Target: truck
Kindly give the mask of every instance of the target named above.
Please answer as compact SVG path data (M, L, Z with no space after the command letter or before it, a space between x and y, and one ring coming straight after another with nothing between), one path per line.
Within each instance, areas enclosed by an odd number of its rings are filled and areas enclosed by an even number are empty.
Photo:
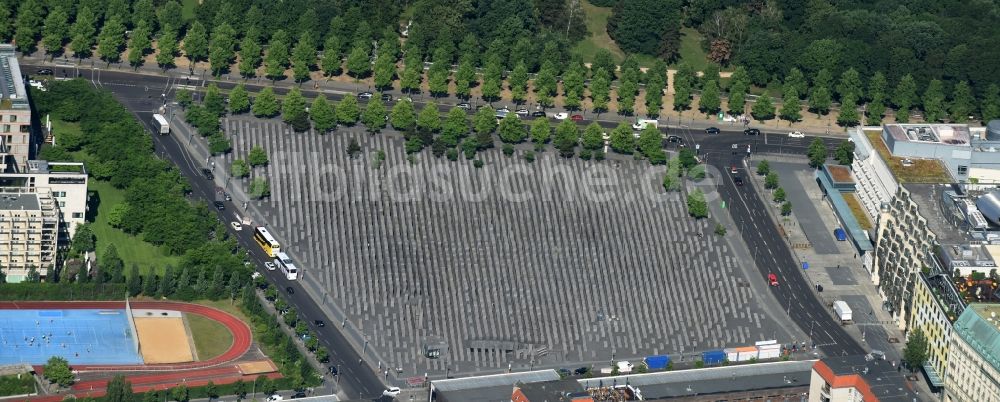
M655 355L644 358L644 362L649 370L662 370L667 368L670 363L670 357L666 355Z
M163 115L159 114L153 114L153 122L157 129L158 134L164 135L169 134L170 130L169 123Z
M834 310L836 314L842 323L852 321L852 311L845 301L838 300L833 303Z
M617 361L617 366L619 373L623 374L627 374L632 372L633 368L633 364L627 361L619 361L618 363Z
M707 366L718 365L722 363L727 360L727 353L723 350L710 350L702 353L702 362Z
M632 126L634 130L642 130L646 128L646 126L650 125L654 127L658 128L658 120L652 119L640 119Z

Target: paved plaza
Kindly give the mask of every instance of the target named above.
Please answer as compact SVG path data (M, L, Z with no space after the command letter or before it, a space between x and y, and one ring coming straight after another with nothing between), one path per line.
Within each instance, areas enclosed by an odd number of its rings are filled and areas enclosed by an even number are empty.
M708 349L738 346L785 335L781 325L767 320L725 238L714 235L712 220L691 220L681 197L660 195L662 173L650 173L648 163L630 160L597 162L558 158L546 151L532 164L494 150L481 153L482 170L462 158L457 162L434 158L428 150L407 162L402 138L395 134L369 134L358 128L329 134L295 133L279 121L236 117L225 119L224 128L233 140L233 152L226 157L225 166L257 145L268 151L271 163L253 174L267 176L273 196L263 201L253 201L254 220L267 225L304 270L304 281L316 282L361 332L382 361L410 376L426 373L492 371L532 366L537 367L587 362L605 365L612 358L634 360L650 354L689 354ZM422 346L438 338L449 346L439 360L424 358ZM350 138L356 138L364 152L350 160L345 151ZM594 176L613 177L617 182L593 191ZM377 170L374 166L378 149L385 152L385 160ZM228 183L246 190L247 180Z

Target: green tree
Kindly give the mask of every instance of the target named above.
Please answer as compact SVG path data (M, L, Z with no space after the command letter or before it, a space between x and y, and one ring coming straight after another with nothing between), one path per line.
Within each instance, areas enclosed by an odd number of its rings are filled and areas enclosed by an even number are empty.
M142 289L142 279L139 273L139 268L137 264L132 264L128 277L127 282L127 286L129 297L136 297L141 293Z
M789 201L785 201L781 206L781 212L780 212L782 216L787 216L791 214L792 210L792 206L790 202Z
M958 122L965 122L975 109L975 100L973 96L971 88L967 81L960 81L954 88L952 95L952 101L950 105L951 120Z
M248 153L247 157L247 161L251 167L265 166L269 163L269 159L267 153L261 146L257 145L252 148Z
M522 103L527 99L528 71L523 61L517 64L508 78L509 86L512 94L512 98L515 103Z
M321 68L327 77L336 75L341 71L342 59L341 49L342 45L341 38L332 32L329 32L324 43L323 50L323 55L321 59Z
M431 67L428 72L428 85L430 93L434 96L446 96L448 91L449 71L450 64L443 61L436 61Z
M310 108L309 115L313 122L314 128L319 133L325 133L336 127L337 117L335 110L324 94L321 94L315 98Z
M748 89L748 87L740 81L732 81L729 88L728 107L729 113L733 115L743 115L745 110L746 96Z
M687 204L689 215L697 219L708 218L708 206L703 192L699 189L696 189L687 195Z
M471 92L471 87L472 83L475 78L475 69L471 62L466 58L462 58L459 63L458 68L455 74L456 96L463 99L469 99Z
M95 250L96 238L89 224L85 223L84 224L78 225L75 233L72 239L71 248L75 251L82 254L83 253Z
M400 76L400 85L403 91L409 93L418 92L422 81L423 67L423 61L419 53L415 51L411 51L406 55L403 70Z
M680 31L682 18L681 14L682 2L677 0L634 0L625 2L617 2L607 23L607 32L626 53L639 53L657 56L662 56L667 60L672 60L677 57L679 49L681 36Z
M440 130L442 123L437 105L432 102L427 104L426 104L417 117L417 121L416 124L418 129L423 133L434 133Z
M621 154L632 154L635 148L635 138L632 129L628 123L624 121L619 123L617 127L610 133L609 144L614 151Z
M717 80L710 80L705 83L699 101L699 110L709 115L715 115L721 108L720 92Z
M844 165L850 166L853 162L855 145L853 141L842 141L835 151L834 155L837 160L839 164Z
M946 114L945 96L942 81L934 79L930 81L923 95L923 107L925 120L929 122L936 122L944 118Z
M821 86L814 86L809 98L809 109L819 115L824 115L829 112L832 102L832 98L828 88Z
M466 135L469 131L469 125L466 112L460 108L454 107L449 111L442 129L440 140L442 144L448 147L454 147L458 144L460 139Z
M186 89L178 89L175 95L175 99L181 107L186 109L188 107L193 103L193 96L191 91Z
M552 106L552 102L557 90L556 67L550 63L544 63L538 73L534 82L534 87L539 103L546 107Z
M151 49L151 32L145 22L141 22L132 32L129 39L127 59L130 65L137 67L141 66L143 64L145 55L148 54Z
M83 6L77 10L75 21L70 30L71 41L69 47L74 53L77 58L83 58L89 56L92 48L95 42L97 31L97 17L89 7Z
M208 112L212 114L212 116L216 118L224 116L226 112L226 105L224 97L221 94L218 87L215 83L210 83L207 88L204 98L203 105Z
M807 156L810 161L810 166L814 168L818 168L824 164L828 156L828 152L824 143L821 138L815 138L810 145L807 151Z
M494 109L488 106L482 108L477 111L473 118L473 127L477 134L484 135L490 134L497 128L497 123Z
M374 83L376 88L381 90L391 88L392 82L395 75L396 68L395 63L394 56L384 52L379 52L375 62L373 74Z
M765 176L769 173L770 173L770 168L769 163L767 160L763 160L757 164L757 167L756 172L758 175Z
M603 68L595 70L590 83L590 89L593 109L597 112L607 111L610 99L611 79L611 74Z
M262 62L261 55L262 48L258 38L250 35L248 35L241 41L239 54L240 58L238 69L242 77L249 78L256 76L256 71Z
M987 122L996 119L1000 119L1000 87L996 84L990 84L983 95L982 99L981 108L982 120Z
M641 154L647 158L652 165L660 165L666 163L666 155L662 147L662 136L659 130L652 125L648 125L640 132L637 147Z
M310 34L303 34L292 51L292 69L294 79L298 82L302 82L308 79L311 71L315 67L317 55L317 51L316 46L312 39Z
M249 193L252 198L256 199L260 199L270 196L270 191L269 184L266 179L261 177L257 177L252 180L249 186Z
M252 112L255 117L273 117L277 115L279 111L279 106L277 98L271 87L265 87L256 97L252 107Z
M776 172L770 170L765 176L764 184L766 189L774 189L778 187L779 183L779 178Z
M290 44L285 41L286 34L282 31L272 36L264 58L264 65L265 75L272 80L276 80L285 78L285 69L287 68L289 60L289 50Z
M200 21L195 20L187 32L184 38L183 49L186 55L192 63L208 58L209 43L206 29Z
M293 87L286 96L281 105L283 121L290 124L300 119L307 117L306 106L306 102L304 97L301 92L297 87Z
M338 123L348 126L352 126L358 122L360 115L359 105L356 97L350 96L346 96L339 102L335 108L337 115Z
M572 157L575 153L576 146L579 142L580 134L577 126L572 120L563 120L556 128L553 143L555 147L559 150L561 156L566 157Z
M790 83L785 83L782 99L783 103L780 112L780 118L790 122L798 122L801 118L801 106L796 86Z
M350 53L347 59L346 64L347 70L350 75L356 79L359 79L367 76L371 71L372 66L369 60L369 54L365 47L359 46L355 46Z
M602 148L604 144L603 133L603 129L597 122L593 122L586 127L581 138L581 144L584 149L592 150L598 150Z
M46 53L54 56L63 52L63 47L69 34L69 30L68 15L61 6L57 6L50 11L46 17L43 29L42 45L45 47Z
M158 52L156 58L157 64L162 68L166 69L174 65L174 61L177 51L177 34L173 27L168 26L164 26L157 43Z
M869 102L866 107L867 123L871 125L877 125L881 123L886 108L885 103L886 98L887 82L885 75L881 72L876 72L869 82L868 95Z
M769 120L774 118L775 110L772 100L769 94L765 93L758 97L752 108L752 114L755 119L760 120Z
M184 384L180 384L170 389L170 393L171 397L174 401L181 402L187 402L189 399L189 391L188 387Z
M852 127L859 124L859 114L857 110L857 106L854 97L848 97L842 100L840 112L837 118L837 123L842 126L847 127Z
M527 137L527 133L523 124L516 114L512 113L508 113L501 121L499 125L499 136L502 141L509 144L523 142Z
M416 114L412 102L406 101L400 101L393 106L390 117L391 122L394 128L399 131L408 132L412 131L416 126Z
M132 389L131 383L125 379L123 375L117 373L107 384L106 389L106 393L104 400L108 402L134 402L136 399Z
M530 133L532 141L536 144L536 149L539 149L549 142L551 138L552 130L548 120L539 118L532 121L531 128L531 133Z
M204 391L210 402L213 399L218 398L219 396L218 388L213 381L209 380L204 389ZM316 338L311 338L314 339Z
M842 101L849 98L856 100L861 99L864 95L862 82L858 71L853 68L850 68L842 73L840 80L837 86L837 92L839 97Z
M780 187L778 187L773 193L773 201L777 203L782 203L786 201L786 193L784 189Z
M923 365L926 361L928 357L928 342L923 332L920 328L915 328L909 335L903 353L903 361L908 369L912 372Z
M208 57L211 69L214 75L218 75L228 70L235 58L235 51L236 47L237 33L235 29L227 23L214 27L209 45L209 53Z
M74 381L74 375L71 370L68 361L64 358L58 356L54 356L49 358L44 366L44 377L53 384L57 384L61 387L69 387Z
M808 93L809 87L804 75L800 69L794 67L790 69L788 74L785 78L785 85L794 87L797 93L800 97L803 95Z
M892 101L896 108L896 121L902 123L908 122L910 110L917 98L917 90L916 83L912 75L906 74L897 85L893 94Z
M238 178L243 178L249 176L249 169L245 160L240 159L236 159L231 163L230 170L232 176Z
M240 83L230 92L230 97L229 107L232 113L237 114L241 114L250 110L250 106L249 95L244 84Z
M483 69L481 90L483 99L490 102L499 99L501 90L503 69L499 58L494 57L490 57Z
M386 118L387 112L385 105L381 100L380 96L375 96L367 104L362 117L362 122L370 132L378 132L385 128L387 124Z
M109 275L110 275L113 283L122 283L124 276L124 263L118 253L114 244L109 244L102 255L100 262L100 271Z

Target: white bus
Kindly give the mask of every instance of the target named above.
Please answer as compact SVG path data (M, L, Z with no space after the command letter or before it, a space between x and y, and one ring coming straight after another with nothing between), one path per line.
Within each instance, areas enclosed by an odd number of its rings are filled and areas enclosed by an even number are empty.
M298 270L291 258L287 254L283 252L278 252L275 257L275 265L277 265L285 276L287 280L296 280L298 276Z

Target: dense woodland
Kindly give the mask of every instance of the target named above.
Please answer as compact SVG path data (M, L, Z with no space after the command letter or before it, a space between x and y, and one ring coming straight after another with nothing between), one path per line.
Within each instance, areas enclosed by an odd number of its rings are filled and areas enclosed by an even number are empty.
M984 22L1000 15L1000 6L994 1L881 0L877 1L785 0L591 0L596 5L613 7L607 26L608 34L626 54L643 54L656 57L647 73L637 73L639 61L599 50L592 60L581 60L571 52L572 46L588 35L580 0L419 0L408 2L385 0L295 0L278 2L261 0L204 0L199 4L169 0L0 0L0 41L13 39L22 52L42 50L50 56L98 57L109 63L145 64L144 56L153 55L161 68L184 68L178 60L207 63L212 73L306 81L317 71L328 77L346 74L384 88L397 84L406 92L416 92L428 85L432 94L479 95L488 102L508 95L513 102L524 102L530 95L542 105L605 110L612 99L619 114L633 114L635 102L644 102L648 116L659 115L666 80L662 75L670 64L682 72L674 110L693 108L695 97L709 97L696 106L707 114L724 109L717 99L729 99L732 112L745 113L746 94L768 88L764 104L752 113L759 119L780 118L796 122L800 101L819 114L867 105L869 122L878 122L886 110L922 109L927 120L964 121L970 114L992 119L1000 116L1000 90L997 86L1000 27ZM699 30L707 56L713 63L707 78L699 81L679 54L682 27ZM717 78L717 69L742 69L740 84ZM793 101L783 112L771 104L771 96ZM855 110L838 121L845 125L858 124ZM910 113L897 113L898 120L906 121ZM645 87L645 99L636 99Z

